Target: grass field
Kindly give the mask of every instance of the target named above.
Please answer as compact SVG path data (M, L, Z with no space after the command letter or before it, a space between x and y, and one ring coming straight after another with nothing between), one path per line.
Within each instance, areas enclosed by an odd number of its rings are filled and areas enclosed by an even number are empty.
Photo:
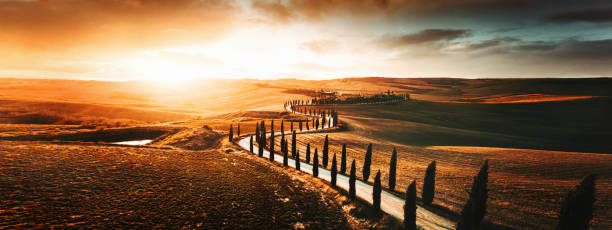
M386 105L337 105L332 107L340 112L340 119L349 129L345 132L330 133L330 153L340 154L341 143L347 143L349 160L356 159L358 166L362 166L367 144L374 143L372 171L381 170L386 184L389 161L393 147L398 148L398 190L403 192L410 181L416 179L420 193L425 169L431 161L436 160L438 164L436 203L458 213L467 198L467 192L479 167L485 159L490 159L490 197L487 218L494 223L525 229L549 229L553 227L562 200L570 189L577 185L583 177L591 173L601 174L597 184L598 194L597 210L595 214L594 229L608 229L612 224L609 219L612 195L612 155L599 153L609 153L610 108L611 100L607 98L593 98L591 99L554 102L511 104L485 104L412 101L404 104ZM321 151L325 134L299 135L298 140L302 153L307 142Z
M90 145L56 145L45 143L0 141L0 199L0 228L120 228L128 226L132 228L174 228L178 226L213 229L258 228L262 229L303 227L340 229L348 227L341 211L333 202L322 199L318 192L310 190L302 182L290 179L287 175L275 171L263 164L235 154L226 154L218 150L196 151L113 147Z
M342 114L341 119L347 123L351 131L371 137L380 138L404 144L424 146L443 145L525 148L579 152L612 153L608 140L612 135L609 130L612 130L612 98L593 98L592 99L552 102L530 103L477 104L471 103L446 103L419 101L412 101L397 105L348 105L334 106Z
M330 133L330 153L340 154L341 143L348 143L348 160L356 159L360 179L366 144L375 143L371 173L382 170L383 186L387 187L388 163L393 148L399 148L397 192L404 192L410 180L416 180L419 197L426 167L433 159L438 162L435 206L458 212L466 200L468 190L479 167L485 159L490 159L490 195L486 219L494 223L522 229L549 229L553 227L562 198L588 173L598 173L596 206L593 229L610 229L612 213L612 155L597 153L610 153L611 79L432 79L350 78L319 81L289 79L269 80L220 80L171 85L157 85L144 82L113 82L17 79L0 79L0 153L0 178L9 178L0 182L0 227L63 227L118 228L129 226L139 228L182 226L193 228L290 228L304 226L308 228L346 228L347 224L358 229L390 226L375 221L357 220L346 216L346 211L352 208L329 201L320 191L333 191L324 182L322 187L313 188L311 179L296 181L290 178L311 178L292 171L278 170L272 165L236 150L225 140L230 124L241 124L241 134L253 133L256 122L265 120L269 131L270 119L275 119L275 131L280 129L280 119L294 120L303 118L283 111L282 103L290 99L308 99L316 90L325 89L347 94L378 93L384 91L409 92L415 101L393 105L352 105L334 106L347 130ZM298 135L299 152L305 154L305 144L310 143L321 152L325 134ZM105 143L128 139L156 139L146 148L110 146Z
M407 185L413 180L417 181L418 196L420 197L426 167L433 159L437 162L436 185L436 196L434 203L458 213L466 201L474 177L485 158L490 160L489 186L490 192L486 218L494 223L524 229L549 229L554 227L561 203L568 191L578 184L582 177L590 173L597 173L601 175L597 182L597 196L594 229L607 229L612 223L609 218L612 205L612 155L585 153L579 153L538 150L479 147L411 146L378 139L369 138L350 132L335 132L327 134L323 133L318 134L298 135L298 145L304 161L305 145L310 142L312 150L317 147L321 155L325 135L329 135L330 145L330 155L335 153L340 157L342 142L347 144L347 161L356 160L358 178L361 178L361 168L368 143L374 143L371 173L381 169L383 186L387 188L389 161L393 147L398 149L398 171L396 192L405 192Z

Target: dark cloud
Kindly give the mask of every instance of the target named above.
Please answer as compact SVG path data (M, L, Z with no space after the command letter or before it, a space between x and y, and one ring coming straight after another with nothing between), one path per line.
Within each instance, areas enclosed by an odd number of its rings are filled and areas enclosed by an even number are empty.
M426 44L434 43L444 41L450 41L459 38L470 36L470 30L439 29L426 29L428 30L423 30L417 33L401 35L385 35L377 41L387 47L393 48L396 47L400 47L409 45Z
M519 52L534 52L551 51L557 49L559 45L559 43L555 42L536 41L534 41L536 42L528 42L512 47L512 51Z
M374 15L396 16L420 14L425 12L448 8L454 8L456 9L463 8L502 7L517 7L525 4L528 0L420 0L289 0L285 1L277 0L254 0L253 7L265 15L284 21L292 19L320 20L336 16L363 17L368 17Z
M552 57L560 59L573 60L597 60L602 61L606 60L608 63L612 64L612 43L612 39L594 40L586 41L582 41L570 39L556 44L554 49L550 50L548 54Z
M583 40L569 39L558 41L525 41L515 38L500 38L471 43L455 43L450 45L450 47L459 45L460 48L450 49L455 52L466 52L464 53L478 52L480 56L482 51L489 55L505 55L513 58L528 57L536 57L545 60L594 60L601 61L605 60L612 61L612 39L592 40Z
M500 38L482 41L481 42L471 43L467 45L464 49L472 51L480 50L495 47L497 47L511 43L518 42L521 40L516 38L511 37L507 37L505 38Z
M573 11L563 12L552 15L548 18L550 21L562 23L577 22L588 22L595 23L612 22L612 8L603 9L597 8L595 9L584 10L578 11Z

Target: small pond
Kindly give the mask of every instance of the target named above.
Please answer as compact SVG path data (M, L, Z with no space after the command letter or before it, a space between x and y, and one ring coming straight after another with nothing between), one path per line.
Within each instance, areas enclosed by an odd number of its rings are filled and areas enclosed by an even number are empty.
M152 140L148 139L150 140L136 140L128 141L114 142L111 144L124 145L144 145L152 142Z

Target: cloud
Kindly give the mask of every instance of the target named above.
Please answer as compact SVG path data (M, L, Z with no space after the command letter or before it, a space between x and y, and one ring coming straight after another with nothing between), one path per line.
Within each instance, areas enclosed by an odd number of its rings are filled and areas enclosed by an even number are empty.
M294 18L295 16L294 12L290 10L287 6L284 5L279 2L275 2L263 1L257 0L252 3L251 7L254 9L278 22L284 23L288 22Z
M592 9L577 11L570 11L558 13L550 16L547 18L551 21L559 23L584 22L599 23L612 22L612 8L602 9L596 8Z
M450 52L472 52L491 49L492 48L497 48L522 41L520 39L512 37L504 37L502 38L498 38L487 40L480 41L476 42L460 42L452 43L447 46L442 48L442 50Z
M438 0L434 1L428 0L282 0L254 0L253 6L263 14L275 19L285 22L291 20L300 19L312 21L318 21L333 17L348 17L352 18L367 17L378 15L393 17L412 16L419 14L442 9L457 8L508 7L514 7L525 4L526 0Z
M66 0L57 0L53 1L0 1L0 44L4 43L25 50L34 50L38 51L51 50L58 51L89 48L94 48L99 51L110 50L129 50L174 43L185 43L211 40L228 33L232 28L231 20L237 9L233 4L219 0Z
M378 39L377 42L387 47L392 48L400 47L409 45L428 44L445 41L449 41L464 37L470 36L470 30L441 29L427 29L416 33L401 35L385 35Z
M299 47L302 49L308 50L315 53L321 54L333 52L338 50L339 46L338 42L331 40L315 40L311 41L305 42Z
M509 58L521 58L528 57L543 60L570 61L612 61L612 39L590 40L585 40L567 39L559 41L524 41L516 38L508 37L506 38L500 38L475 42L454 43L442 49L448 54L475 54L486 57L499 56L505 56Z
M611 64L612 58L612 39L595 40L585 41L571 39L565 41L554 44L554 49L549 50L549 56L557 59L574 60L589 60L606 61Z

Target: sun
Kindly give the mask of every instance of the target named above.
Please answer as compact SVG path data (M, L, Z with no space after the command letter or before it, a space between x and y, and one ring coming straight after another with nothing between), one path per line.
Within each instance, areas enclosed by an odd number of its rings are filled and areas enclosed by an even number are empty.
M133 57L134 56L122 58L114 64L120 69L121 74L128 77L128 78L161 83L178 83L194 79L199 77L198 70L192 66L182 63L154 56L141 56Z

